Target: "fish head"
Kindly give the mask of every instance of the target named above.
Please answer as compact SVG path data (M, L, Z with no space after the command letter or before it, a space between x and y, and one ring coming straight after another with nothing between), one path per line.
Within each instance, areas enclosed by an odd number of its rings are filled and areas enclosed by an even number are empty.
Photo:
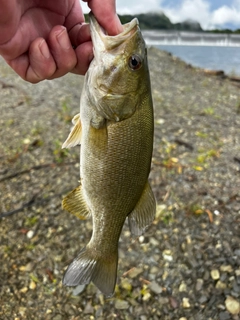
M123 25L123 31L119 34L115 36L109 36L99 24L94 16L90 12L90 27L93 44L94 58L91 64L87 75L88 89L88 95L90 100L96 107L101 116L109 120L120 121L130 117L135 111L137 106L140 102L144 93L149 89L149 76L147 60L147 52L144 40L140 31L138 21L135 17L130 23Z

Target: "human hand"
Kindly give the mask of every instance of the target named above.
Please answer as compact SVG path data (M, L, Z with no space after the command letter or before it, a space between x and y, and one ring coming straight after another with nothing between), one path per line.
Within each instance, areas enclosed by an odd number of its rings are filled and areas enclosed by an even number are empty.
M58 0L58 2L46 0L0 0L0 53L13 70L25 80L35 83L45 79L51 79L60 77L69 72L73 72L79 74L85 74L92 58L92 46L90 35L89 26L84 23L84 17L80 5L79 0ZM122 27L115 13L115 0L108 0L103 4L102 0L89 0L88 4L99 21L109 34L113 35L122 31ZM72 46L76 47L75 51Z

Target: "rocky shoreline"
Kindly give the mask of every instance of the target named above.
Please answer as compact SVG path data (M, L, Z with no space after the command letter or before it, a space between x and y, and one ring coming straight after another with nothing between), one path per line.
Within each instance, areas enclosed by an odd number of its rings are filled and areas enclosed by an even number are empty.
M215 75L193 67L166 53L149 47L149 58L155 114L155 142L150 180L158 203L156 219L143 236L132 239L127 224L123 229L119 245L119 265L116 292L113 298L107 300L92 284L74 289L63 287L61 281L66 266L90 238L92 225L91 221L80 221L61 209L62 196L77 186L79 169L78 148L68 151L61 150L61 144L65 139L71 126L70 120L79 111L79 98L84 78L70 74L60 79L32 85L21 80L0 60L0 129L2 140L0 146L0 255L1 262L0 281L0 319L74 320L91 319L130 319L217 320L240 319L240 124L240 97L238 83L220 74Z

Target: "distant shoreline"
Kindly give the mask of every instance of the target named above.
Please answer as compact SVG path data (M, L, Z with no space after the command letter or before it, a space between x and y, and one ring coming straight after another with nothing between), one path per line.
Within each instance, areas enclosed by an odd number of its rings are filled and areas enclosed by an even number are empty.
M188 46L208 46L231 47L240 47L240 34L223 34L209 33L188 31L164 30L143 30L142 33L144 37L147 44L150 45L174 45L179 46L177 45Z

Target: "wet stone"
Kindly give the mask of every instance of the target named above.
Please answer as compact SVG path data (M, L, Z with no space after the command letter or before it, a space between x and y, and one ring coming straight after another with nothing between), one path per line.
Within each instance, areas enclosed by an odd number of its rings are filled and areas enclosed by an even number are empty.
M231 273L233 270L232 266L230 265L224 265L220 266L220 271L223 272Z
M168 304L169 303L169 299L165 297L160 297L159 300L159 304L161 305Z
M186 309L191 307L190 303L189 298L184 297L182 300L182 304L183 308L187 308Z
M240 249L236 249L234 252L234 255L238 255L236 256L240 257Z
M221 277L220 276L219 270L215 269L214 269L212 270L211 271L211 276L213 280L217 280Z
M231 318L230 314L227 312L220 312L219 315L219 320L230 320Z
M216 287L215 285L216 289L218 289L222 290L226 289L227 285L223 282L221 282L220 280L216 283Z
M93 314L94 310L94 308L92 306L91 302L89 301L86 305L83 312L86 314Z
M62 320L63 319L62 315L59 314L55 316L51 319L56 320Z
M153 282L150 283L149 288L150 290L156 294L160 294L162 291L162 287L157 284L157 283L153 281Z
M203 284L203 279L197 279L196 287L196 291L198 291L202 290Z
M115 302L115 308L118 309L127 309L129 306L128 302L124 300L117 299Z
M232 315L236 315L240 313L240 302L233 298L234 297L228 296L226 300L225 299L225 304L226 308Z
M143 272L143 269L141 268L133 268L128 274L130 278L135 278L136 277Z
M180 284L179 289L180 292L187 292L187 287L185 283L184 282Z

